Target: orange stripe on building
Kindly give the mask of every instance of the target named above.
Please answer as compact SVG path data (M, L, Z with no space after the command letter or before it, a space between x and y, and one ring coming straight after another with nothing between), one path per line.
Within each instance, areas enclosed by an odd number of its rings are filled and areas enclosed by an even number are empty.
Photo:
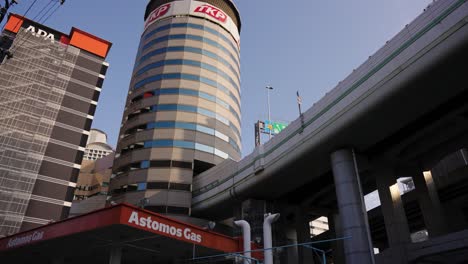
M111 46L110 42L103 40L99 38L76 28L73 28L70 37L70 44L76 47L87 51L91 53L104 58L106 57Z
M24 19L20 16L13 14L9 17L9 19L5 26L5 30L7 30L14 33L18 33L18 32L22 25L24 21Z

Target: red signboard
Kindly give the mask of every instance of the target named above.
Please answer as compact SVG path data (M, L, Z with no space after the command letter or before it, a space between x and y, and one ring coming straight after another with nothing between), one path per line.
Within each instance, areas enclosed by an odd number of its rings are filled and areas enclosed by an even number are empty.
M204 13L214 18L219 21L224 23L227 19L227 15L224 12L217 8L210 5L205 4L200 6L199 6L193 11L199 13Z
M166 4L165 4L157 8L153 11L151 13L147 19L146 23L145 24L145 28L154 21L168 13L169 9L170 9L171 5L170 3Z
M143 230L189 243L199 245L226 252L236 252L239 248L239 240L209 231L196 226L191 225L169 218L146 211L133 209L129 207L122 208L121 223Z
M172 219L158 214L125 204L105 208L88 214L54 223L22 233L0 239L0 251L5 251L53 239L64 237L83 232L118 224L130 226L142 230L188 243L195 244L225 252L238 252L240 248L239 240L220 234L209 231L202 228Z
M52 239L63 237L77 233L94 230L95 229L119 223L120 211L121 211L120 206L96 211L92 213L58 222L28 231L19 233L18 234L0 239L0 251L8 250Z

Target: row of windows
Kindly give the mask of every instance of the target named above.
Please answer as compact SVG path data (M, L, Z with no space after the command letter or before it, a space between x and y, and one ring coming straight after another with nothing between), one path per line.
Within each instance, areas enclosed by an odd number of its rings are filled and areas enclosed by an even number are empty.
M145 61L152 57L153 56L166 53L169 52L190 52L192 53L204 55L209 57L223 64L230 69L235 76L238 76L238 70L235 69L228 61L214 53L210 51L200 48L193 47L187 46L174 46L170 47L166 47L154 50L149 52L142 56L141 57L137 63L135 64L135 68Z
M172 59L174 60L164 60L153 63L146 65L139 70L137 71L136 76L138 76L152 69L158 68L167 65L187 65L202 68L213 72L216 73L228 81L238 90L240 90L240 88L234 80L227 74L216 67L209 64L198 61L192 60L176 59Z
M239 59L234 56L230 51L220 44L219 43L208 38L203 37L189 34L177 34L173 35L169 35L157 38L150 41L146 44L144 45L142 49L143 51L151 47L157 43L160 42L171 40L181 40L179 39L188 40L192 40L202 42L217 48L224 52L227 55L235 62L237 63L237 69L239 69L240 68L239 63Z
M170 24L159 27L149 32L144 36L144 40L146 40L157 33L172 28L191 28L206 31L221 38L222 39L234 49L232 50L238 50L238 48L234 45L232 41L223 34L212 28L197 24L191 23L172 23L174 24Z
M211 154L213 154L224 159L228 159L229 157L230 156L226 153L220 150L213 147L195 142L189 141L178 140L164 139L160 139L162 140L158 140L148 141L144 142L144 148L156 148L175 147L188 149L192 149L204 152Z
M145 206L144 208L147 210L153 211L153 212L166 214L183 214L188 215L190 212L190 208L183 207L169 206Z
M216 130L199 124L193 123L180 122L170 121L159 121L161 122L156 122L140 125L136 127L129 129L125 131L124 135L128 135L144 130L155 129L176 128L196 131L215 136L216 137L224 141L229 143L237 152L240 152L240 148L236 142L236 141L224 134ZM124 154L129 151L136 148L129 146L121 150L121 154Z
M100 187L100 184L97 184L92 186L86 185L78 186L77 185L76 190L81 191L92 191Z
M178 128L197 131L211 135L215 136L220 139L229 143L236 151L240 152L240 148L234 140L230 138L226 135L214 129L201 125L194 123L179 122L167 121L163 121L159 122L149 123L147 126L148 129L161 128Z
M139 182L141 183L137 183L119 186L121 187L116 189L112 190L112 195L122 194L128 192L140 191L151 190L174 190L187 191L191 191L191 186L190 184L186 184L167 182Z
M140 168L142 169L155 168L177 168L188 169L192 170L193 168L192 162L181 161L173 160L146 160L140 162Z
M77 200L85 200L96 196L103 195L107 196L108 194L108 192L100 191L102 192L91 193L93 194L87 195L74 195L73 199L74 201Z
M240 117L236 110L232 108L229 104L222 100L214 96L207 93L189 89L179 88L167 88L163 89L157 89L153 91L145 92L143 95L133 98L132 103L138 102L144 98L149 98L154 96L165 95L179 95L179 94L199 97L218 104L231 112L240 123Z
M157 105L151 106L151 112L168 111L181 111L201 114L215 119L230 127L236 134L240 139L240 132L237 127L233 124L226 118L216 113L206 109L189 105L171 104L160 104L162 105Z
M192 162L181 161L173 160L145 160L143 161L135 162L119 167L116 171L116 176L125 173L132 171L141 169L156 168L176 168L193 170L193 166ZM132 148L133 149L140 149L144 147L143 143L139 143L131 146L140 146L142 147ZM121 153L124 154L124 151Z
M160 74L149 77L144 79L140 81L135 84L134 89L138 89L142 87L147 84L158 81L161 81L165 79L183 79L193 81L201 82L203 83L219 89L231 97L240 108L240 103L238 99L224 86L210 79L196 75L180 73L168 73L166 74Z

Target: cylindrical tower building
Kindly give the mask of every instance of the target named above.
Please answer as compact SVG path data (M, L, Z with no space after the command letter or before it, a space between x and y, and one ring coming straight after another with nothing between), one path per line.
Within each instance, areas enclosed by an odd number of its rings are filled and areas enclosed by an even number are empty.
M193 177L226 159L240 160L241 134L239 36L241 25L239 14L234 4L229 0L151 0L147 6L145 17L145 28L142 35L124 112L111 186L112 201L125 202L144 205L146 209L161 213L190 215L191 197L191 186Z

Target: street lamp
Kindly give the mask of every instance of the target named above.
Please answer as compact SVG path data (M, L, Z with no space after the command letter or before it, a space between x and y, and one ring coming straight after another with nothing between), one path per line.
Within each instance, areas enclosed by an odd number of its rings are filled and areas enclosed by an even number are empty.
M10 0L12 1L5 0L5 3L3 7L0 6L0 23L2 22L7 13L9 8L13 5L19 3L15 0Z
M271 126L271 118L270 114L271 116L270 109L270 98L269 94L270 90L273 90L273 87L271 86L267 86L265 87L267 90L267 98L268 114L268 120ZM269 139L271 139L271 129L269 126Z

